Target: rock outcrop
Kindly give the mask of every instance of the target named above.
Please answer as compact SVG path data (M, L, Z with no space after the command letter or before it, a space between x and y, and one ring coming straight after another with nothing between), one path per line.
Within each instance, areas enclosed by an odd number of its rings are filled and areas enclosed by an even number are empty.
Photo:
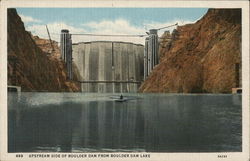
M52 39L50 43L50 40L46 39L39 38L38 36L32 36L32 37L36 44L43 52L48 53L47 55L50 60L60 60L60 50L58 46L59 46L58 42L57 42L53 40ZM52 47L51 45L52 42Z
M140 87L140 92L155 92L178 93L230 93L233 87L240 86L241 84L241 74L240 76L241 68L241 9L209 9L205 16L195 23L177 27L177 30L173 31L171 41L163 42L159 50L161 57L160 63L154 69L150 75ZM165 33L162 38L164 39Z
M64 63L59 58L59 54L60 54L58 46L56 42L53 42L55 50L54 52L48 51L49 47L49 40L42 40L37 37L33 37L29 32L25 31L24 25L21 19L18 15L15 9L8 9L8 85L14 85L21 86L22 91L38 91L59 92L80 91L80 84L68 80L66 76L66 69Z

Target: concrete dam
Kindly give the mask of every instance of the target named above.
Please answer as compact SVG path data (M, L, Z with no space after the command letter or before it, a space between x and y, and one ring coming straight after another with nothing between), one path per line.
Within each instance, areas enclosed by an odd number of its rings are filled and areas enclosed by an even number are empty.
M80 77L81 86L82 92L114 93L127 92L137 92L140 85L143 80L144 74L144 47L143 45L124 42L102 41L95 41L91 42L85 42L74 44L72 44L72 60L76 65L79 71Z

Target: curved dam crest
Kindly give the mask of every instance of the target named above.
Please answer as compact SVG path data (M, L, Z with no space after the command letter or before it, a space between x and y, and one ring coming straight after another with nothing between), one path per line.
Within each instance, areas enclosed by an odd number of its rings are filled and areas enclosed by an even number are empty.
M143 79L144 69L143 70L144 56L144 46L139 44L135 44L126 42L106 41L95 41L93 42L86 42L74 44L72 46L72 53L73 61L76 65L79 71L80 76L81 88L82 92L114 93L125 92L137 92L139 88L140 83Z

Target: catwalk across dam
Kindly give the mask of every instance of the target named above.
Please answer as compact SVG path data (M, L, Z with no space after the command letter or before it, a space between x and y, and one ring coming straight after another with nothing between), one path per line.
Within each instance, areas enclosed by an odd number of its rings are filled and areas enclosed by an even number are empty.
M93 42L85 42L74 44L72 46L73 53L72 51L73 62L78 67L80 77L81 87L82 92L93 92L106 93L133 92L137 92L141 82L143 81L144 69L143 71L144 55L144 47L143 45L124 42L110 41L95 41Z

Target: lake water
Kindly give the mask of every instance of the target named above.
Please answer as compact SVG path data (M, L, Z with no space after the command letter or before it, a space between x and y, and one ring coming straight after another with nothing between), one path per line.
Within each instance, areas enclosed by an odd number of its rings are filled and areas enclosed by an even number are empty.
M241 95L208 95L204 94L200 95L164 94L124 94L124 97L130 99L125 102L118 102L114 101L114 97L119 97L119 94L63 93L46 93L24 92L18 95L9 91L8 96L8 151L11 152L145 152L228 152L240 152L242 149L242 118Z

